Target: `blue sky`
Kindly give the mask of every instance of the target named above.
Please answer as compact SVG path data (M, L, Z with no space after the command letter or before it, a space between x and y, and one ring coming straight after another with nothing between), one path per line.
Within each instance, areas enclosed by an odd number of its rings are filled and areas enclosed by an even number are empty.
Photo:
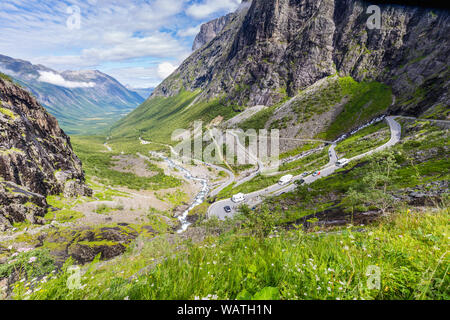
M123 83L136 88L156 86L190 54L193 41L202 23L223 15L236 9L242 0L64 0L0 0L0 54L30 61L35 64L41 64L59 71L70 70L97 69L113 76Z

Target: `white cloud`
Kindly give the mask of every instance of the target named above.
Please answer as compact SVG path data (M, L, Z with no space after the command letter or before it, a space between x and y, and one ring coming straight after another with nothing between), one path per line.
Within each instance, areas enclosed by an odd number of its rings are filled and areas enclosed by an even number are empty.
M160 78L163 79L164 79L171 75L177 68L177 67L168 62L164 62L160 64L159 63L157 71Z
M233 11L237 9L241 3L241 0L204 0L203 2L191 5L186 11L187 14L197 19L203 19L209 17L213 14L224 11L228 12Z
M142 38L135 38L129 37L117 43L113 47L108 46L83 50L82 55L86 60L101 61L117 61L146 56L160 57L175 56L185 53L186 49L182 47L180 43L175 39L173 39L170 35L162 33L155 33L154 35Z
M108 74L117 79L121 82L129 85L134 88L140 88L155 87L161 82L161 78L158 74L157 65L153 65L148 67L130 67L126 66L122 67L116 67L111 69L103 70Z
M48 0L44 1L28 0L0 0L0 53L5 55L43 65L59 71L65 70L98 69L107 73L107 70L115 69L117 79L122 82L142 86L153 85L174 70L174 65L179 65L181 61L191 54L192 44L189 37L196 35L200 28L200 23L235 10L239 6L240 0L69 0ZM81 15L80 28L71 30L67 26L69 15L67 9L70 5L79 6ZM149 76L132 79L133 75L126 72L128 67L142 67L142 76L147 68ZM162 63L166 61L171 61L172 68ZM119 66L127 66L121 71L117 70ZM158 64L164 65L158 69Z
M84 82L68 81L64 79L61 75L51 72L43 71L39 71L40 75L38 79L38 81L47 83L68 88L91 88L95 86L95 82Z

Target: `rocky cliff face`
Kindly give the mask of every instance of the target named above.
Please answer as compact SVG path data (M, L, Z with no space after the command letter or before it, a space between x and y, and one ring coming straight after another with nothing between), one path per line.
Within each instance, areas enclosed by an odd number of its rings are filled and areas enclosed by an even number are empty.
M199 33L196 37L194 41L193 47L193 51L196 51L215 38L234 17L234 13L227 15L211 21L202 25Z
M0 98L1 102L0 111L0 229L8 228L15 222L20 222L28 220L34 223L39 221L39 217L44 215L46 207L45 196L55 194L63 193L67 196L88 195L92 192L84 184L84 175L80 161L72 150L69 137L61 130L55 118L47 113L45 109L26 91L9 81L0 78Z
M250 6L230 15L224 27L220 19L205 27L213 31L198 36L206 40L215 35L213 39L195 52L178 69L155 90L154 96L174 96L183 88L189 90L202 89L202 99L226 95L230 103L249 106L262 104L271 105L288 96L294 96L301 90L330 75L350 76L357 80L376 80L392 86L396 101L391 111L418 115L428 108L441 104L448 106L450 51L450 19L448 11L396 5L381 5L381 28L370 30L366 23L371 15L366 12L371 2L356 0L276 0L253 0ZM216 24L221 31L216 35L214 31Z

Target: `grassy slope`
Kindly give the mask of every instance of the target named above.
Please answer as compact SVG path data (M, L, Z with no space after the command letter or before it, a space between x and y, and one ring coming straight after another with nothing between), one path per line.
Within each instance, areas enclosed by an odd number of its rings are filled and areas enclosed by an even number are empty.
M182 251L174 251L173 245L162 240L159 244L149 243L141 256L134 256L132 251L112 264L97 271L93 268L82 278L83 290L68 290L66 284L70 273L62 273L56 278L40 286L40 290L31 295L31 299L137 299L192 299L216 294L219 299L249 299L253 298L284 299L448 299L448 229L449 225L448 212L444 210L436 213L416 214L401 212L384 220L377 225L369 227L363 233L348 229L332 234L305 234L300 231L280 232L275 237L259 238L245 235L245 231L210 238L201 244L189 245ZM367 287L369 266L381 269L381 288L372 290ZM128 279L147 265L153 265L152 261L156 262L149 272L132 280ZM20 282L15 291L19 298L24 298L25 288ZM170 258L160 260L161 254Z
M123 136L134 137L141 135L145 138L164 143L170 143L172 133L177 129L189 129L194 121L199 120L204 121L204 126L218 116L223 116L225 120L230 118L237 114L231 106L227 106L218 99L191 104L200 92L194 92L182 91L176 96L167 98L161 97L155 97L148 100L137 109L125 118L118 122L112 129L112 133L113 137L119 137Z
M343 141L339 143L336 148L336 152L342 157L350 158L369 151L388 142L390 138L390 132L388 124L386 122L382 122L377 124L372 125L360 131L354 135ZM374 137L370 135L375 133L378 132L380 136Z
M386 111L392 103L392 90L387 86L377 82L363 82L359 83L348 77L339 79L339 81L343 95L350 98L349 102L345 105L344 109L326 131L318 136L327 140L333 140L342 134L370 120Z
M113 157L120 155L122 151L126 154L131 154L135 156L137 151L145 154L153 147L149 145L147 146L140 145L137 139L129 140L116 140L114 144L110 143L114 151L109 153L104 145L105 138L100 136L93 136L87 137L75 136L71 139L75 151L82 162L88 178L97 178L101 183L113 186L124 186L132 189L141 190L141 189L154 190L166 189L180 186L180 181L173 177L165 175L163 170L151 163L147 163L149 170L158 173L151 177L139 177L132 173L119 172L111 169L114 165Z

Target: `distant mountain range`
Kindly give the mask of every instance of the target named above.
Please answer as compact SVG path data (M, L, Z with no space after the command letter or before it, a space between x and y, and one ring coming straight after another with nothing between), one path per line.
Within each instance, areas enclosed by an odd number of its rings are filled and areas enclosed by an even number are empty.
M48 111L57 118L62 128L69 134L86 134L97 133L105 130L113 123L133 110L148 97L141 96L144 92L139 93L128 89L115 79L99 71L94 70L80 71L66 71L61 73L41 65L34 65L27 61L15 59L0 54L0 71L11 76L22 86L29 90Z
M155 88L154 87L148 88L135 88L130 86L126 86L127 89L134 92L138 93L142 98L147 99L148 99L153 92Z

